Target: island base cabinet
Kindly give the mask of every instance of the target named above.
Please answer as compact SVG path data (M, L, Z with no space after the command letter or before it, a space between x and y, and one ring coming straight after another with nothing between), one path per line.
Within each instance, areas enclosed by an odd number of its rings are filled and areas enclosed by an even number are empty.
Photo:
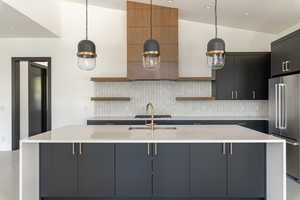
M190 154L190 144L153 144L154 154L154 166L153 168L154 180L153 184L154 188L153 192L155 197L177 197L177 198L189 196L189 190Z
M42 198L54 199L63 197L70 200L70 199L82 197L88 198L89 197L112 197L114 194L114 144L41 144L40 147L40 195Z
M77 195L77 173L78 169L77 162L77 158L73 151L75 147L73 144L41 144L40 147L40 193L41 197L71 197Z
M220 198L249 199L253 198L264 199L266 196L266 149L265 144L191 144L191 194L193 197Z
M151 197L153 188L152 187L153 178L152 175L152 157L151 153L152 149L152 144L116 144L116 195L119 197Z
M227 157L225 148L226 148L225 144L191 144L191 195L195 197L226 197L227 193Z
M260 197L262 198L266 196L266 149L265 144L232 144L229 146L228 163L228 195L232 197L243 197L247 198L254 197Z
M114 195L114 144L81 144L81 149L79 153L78 160L78 192L80 196L87 197L110 197Z

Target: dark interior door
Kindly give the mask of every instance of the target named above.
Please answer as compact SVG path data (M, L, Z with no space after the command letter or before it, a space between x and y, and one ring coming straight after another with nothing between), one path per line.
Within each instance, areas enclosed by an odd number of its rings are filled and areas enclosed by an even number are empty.
M40 185L41 193L41 197L73 197L77 195L77 190L78 186L77 182L77 156L74 149L73 144L40 144L40 171L41 181Z
M31 136L36 135L45 131L46 131L46 121L45 123L46 117L46 112L45 108L46 102L46 69L34 66L33 64L29 63L29 71L28 69L29 77L29 86L28 90L29 92L28 96L29 100L29 136Z
M187 196L189 193L189 177L190 161L189 157L190 151L190 144L154 144L154 195L158 197L174 197Z
M265 144L232 144L232 153L228 157L228 195L231 197L257 198L261 198L265 197L266 173L266 157Z
M114 192L114 144L79 144L78 165L78 181L79 195L85 197L109 197L113 196Z
M116 190L116 196L137 197L152 197L152 158L150 154L151 151L150 146L152 145L142 144L116 144Z
M191 195L195 197L207 197L205 198L214 197L225 197L227 193L227 156L225 150L223 153L223 144L191 144Z

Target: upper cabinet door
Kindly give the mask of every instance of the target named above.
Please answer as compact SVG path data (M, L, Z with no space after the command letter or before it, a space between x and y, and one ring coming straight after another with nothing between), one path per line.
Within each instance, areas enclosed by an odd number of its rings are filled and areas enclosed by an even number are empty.
M110 197L114 195L114 144L79 144L78 165L78 181L79 195L85 197Z
M189 195L189 184L190 176L189 178L190 161L189 157L190 151L190 144L153 144L154 166L154 196L161 197L185 197Z
M41 193L41 197L73 197L77 195L77 157L75 149L75 145L71 144L40 144L40 171L41 181L40 185Z
M226 55L226 63L223 69L221 70L216 71L216 80L213 85L216 98L218 100L234 100L236 97L235 91L236 89L236 72L235 61L235 57L230 55Z
M283 75L300 71L300 60L299 53L298 53L300 49L299 47L300 39L300 31L296 31L296 32L290 34L272 43L272 68L271 72L272 76L274 76Z
M247 100L252 99L250 90L251 92L252 85L254 82L255 81L250 81L250 68L253 62L254 64L256 57L249 55L240 54L235 56L235 65L234 67L236 72L235 75L236 82L235 85L235 96L236 100Z
M283 50L284 50L281 43L275 43L277 44L272 44L271 62L271 75L274 76L279 75L284 73L283 66L283 65L285 58L285 54Z
M143 144L116 144L116 162L116 196L137 197L152 197L152 168L151 145Z
M247 198L264 198L266 190L265 191L266 169L266 159L265 144L232 144L232 154L229 155L228 159L228 194L230 197Z
M224 69L216 71L216 81L213 82L213 92L217 100L264 100L268 99L268 79L270 76L270 52L260 52L256 53L252 52L229 52L226 56L226 63Z
M194 197L225 197L227 193L227 159L226 150L222 147L226 147L221 144L191 144L191 170L190 174L191 178L191 195Z

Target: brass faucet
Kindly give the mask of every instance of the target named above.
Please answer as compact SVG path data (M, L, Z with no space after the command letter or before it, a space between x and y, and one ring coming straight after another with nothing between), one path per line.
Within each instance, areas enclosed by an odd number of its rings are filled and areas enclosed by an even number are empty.
M146 106L146 112L151 115L151 122L150 124L146 124L146 126L150 127L153 131L154 129L154 125L155 127L154 120L154 107L152 103L148 103Z

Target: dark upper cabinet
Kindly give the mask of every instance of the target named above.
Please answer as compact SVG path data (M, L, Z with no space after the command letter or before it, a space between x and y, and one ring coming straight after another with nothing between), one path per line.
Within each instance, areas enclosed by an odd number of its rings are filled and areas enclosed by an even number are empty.
M300 71L300 58L298 54L299 54L300 48L299 46L300 42L300 30L297 31L286 36L272 43L271 47L272 49L272 55L271 59L272 61L272 65L271 72L272 76L276 76L288 74Z
M261 198L265 197L266 189L265 190L266 180L266 161L265 144L232 144L232 148L229 148L228 152L228 195L231 197L236 197L251 198L255 197L257 198Z
M114 195L114 144L81 144L81 154L79 151L78 160L78 185L79 195L85 197L110 197Z
M80 196L89 197L111 197L114 193L114 144L46 144L41 144L40 149L41 168L40 172L41 178L41 197L76 197Z
M259 52L256 53L252 52L238 52L234 53L226 53L226 63L224 69L216 71L216 80L213 84L213 94L217 100L268 100L268 80L270 77L270 53L266 52L261 53Z
M153 167L154 181L154 185L153 183L154 189L154 196L161 197L185 197L189 195L189 181L190 161L189 157L190 153L190 144L153 144L154 168Z
M225 197L227 194L227 156L224 148L224 153L223 151L223 144L191 144L191 195L194 197Z
M42 197L71 197L77 194L77 157L73 151L73 147L72 144L40 144L40 174L41 178L40 191Z
M116 196L137 197L152 197L152 166L151 145L145 144L116 144Z

